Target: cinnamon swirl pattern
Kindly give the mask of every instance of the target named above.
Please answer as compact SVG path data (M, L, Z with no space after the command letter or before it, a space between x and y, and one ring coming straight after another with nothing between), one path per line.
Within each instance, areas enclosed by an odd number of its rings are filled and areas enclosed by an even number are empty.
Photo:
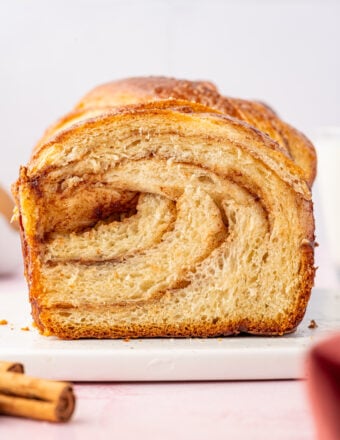
M202 337L243 333L280 335L293 331L303 317L314 280L314 228L311 195L308 183L312 180L315 166L314 150L309 142L302 143L300 156L297 143L290 144L267 134L254 125L208 102L209 93L217 90L209 83L188 83L192 89L206 87L209 92L197 92L194 99L179 94L183 81L152 79L135 79L110 85L91 94L69 115L50 128L37 146L28 165L21 168L20 176L14 188L20 219L25 265L34 320L42 333L68 339L87 337ZM166 96L154 97L158 80L158 95L164 94L164 86L168 84Z

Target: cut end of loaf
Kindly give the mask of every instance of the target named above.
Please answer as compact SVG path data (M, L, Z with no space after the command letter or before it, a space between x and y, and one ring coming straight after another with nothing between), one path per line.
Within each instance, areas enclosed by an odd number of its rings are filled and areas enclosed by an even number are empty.
M180 82L170 102L165 84L155 92L152 80L144 91L137 80L130 91L136 98L126 108L113 107L119 88L127 85L106 88L106 99L99 99L95 92L76 115L61 121L39 145L27 168L23 168L15 189L21 227L26 276L29 283L33 317L41 333L66 339L91 338L182 337L209 337L242 333L280 335L294 331L304 314L314 280L314 226L311 197L303 172L292 158L292 152L279 138L280 130L274 135L259 129L261 109L256 103L250 112L248 103L230 101L234 114L227 113L227 101L218 100L213 85L202 83L195 92L215 96L214 106L205 99L189 99ZM272 113L271 130L279 124ZM239 115L247 112L249 121Z

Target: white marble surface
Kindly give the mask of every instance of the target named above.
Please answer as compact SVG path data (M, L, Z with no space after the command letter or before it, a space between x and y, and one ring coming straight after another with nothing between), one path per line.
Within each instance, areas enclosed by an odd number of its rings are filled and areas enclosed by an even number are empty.
M28 374L61 380L84 381L153 381L208 380L288 379L304 377L304 355L311 345L318 339L340 327L340 291L314 289L305 317L295 333L278 338L272 337L240 336L225 338L201 339L150 339L125 341L121 340L95 340L63 341L53 337L42 337L31 324L30 309L27 299L27 290L22 279L12 278L0 282L0 319L7 319L8 325L0 326L0 359L4 359L24 362ZM318 328L312 329L308 327L312 319L316 320ZM27 326L29 331L21 330Z

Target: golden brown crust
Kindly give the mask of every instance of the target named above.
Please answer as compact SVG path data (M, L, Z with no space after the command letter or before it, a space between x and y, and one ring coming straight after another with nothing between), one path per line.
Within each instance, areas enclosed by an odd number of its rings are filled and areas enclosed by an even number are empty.
M102 111L107 111L111 108L170 99L188 101L196 103L248 123L269 136L280 145L283 150L287 152L304 171L306 180L311 187L316 175L316 155L314 147L308 139L292 127L281 120L270 107L265 104L258 102L225 97L219 94L218 90L212 83L205 81L190 81L164 77L145 77L141 78L132 78L116 81L99 86L86 95L78 104L73 111L60 120L56 124L49 128L35 150L57 131L61 130L73 121L86 117L94 117Z
M257 321L246 320L221 324L195 322L191 320L178 326L168 325L151 325L147 323L143 325L119 326L114 326L103 328L92 326L84 326L74 329L68 329L63 326L59 325L57 321L53 319L53 309L49 310L45 310L42 314L46 327L39 328L45 336L55 335L62 339L68 340L86 338L96 338L100 339L113 338L156 338L160 337L185 338L192 337L203 338L207 338L236 335L243 333L256 335L279 336L293 332L296 328L300 321L294 316L288 324L286 320L281 323L274 321L261 324Z
M205 105L228 115L244 121L257 128L268 135L290 153L296 162L305 172L307 181L311 186L316 176L316 155L314 147L308 139L292 127L280 120L272 109L265 104L258 102L225 97L219 94L218 90L212 83L205 81L191 81L162 77L148 77L144 78L131 78L113 82L97 87L84 97L76 107L76 110L89 110L95 108L126 105L171 98L186 100Z
M258 129L249 124L232 117L222 114L212 112L206 113L201 113L202 108L188 101L184 111L182 111L182 106L176 106L177 100L161 103L157 101L144 104L113 108L93 118L82 120L78 123L71 125L69 129L57 131L45 144L38 144L38 148L34 153L29 162L27 168L28 175L31 179L30 186L39 193L39 180L56 166L56 161L52 165L48 158L47 162L41 159L44 154L48 156L49 151L53 151L55 147L67 142L71 141L72 137L83 132L88 131L109 125L112 120L124 120L128 121L132 118L144 117L145 115L167 117L174 120L185 121L189 115L188 108L192 107L193 114L198 113L200 117L206 120L211 120L214 124L222 126L227 125L233 126L238 132L255 140L256 144L256 148L252 150L252 144L246 147L239 145L240 148L246 148L257 156L256 150L261 151L261 160L267 161L267 159L281 162L282 166L280 169L284 170L282 174L290 173L298 178L293 177L287 182L305 197L310 200L311 196L309 189L304 180L305 176L303 170L287 157L287 153L280 145ZM299 187L294 184L298 183ZM174 133L167 133L170 135Z
M29 286L33 317L41 332L69 339L88 337L104 338L109 337L158 337L162 336L183 337L209 337L244 332L258 334L274 334L279 335L293 331L304 315L314 279L314 227L310 192L303 178L313 180L315 173L314 149L302 135L278 119L274 112L262 104L223 98L211 83L182 81L164 78L135 78L99 87L85 97L76 109L51 128L37 146L27 168L22 168L20 177L14 189L19 211L26 276ZM81 156L64 164L63 145L73 145L73 140L78 136L90 137L94 130L103 130L117 122L128 123L141 118L175 121L180 125L191 119L214 125L218 133L215 138L203 133L200 138L222 146L224 141L217 129L227 127L238 132L241 138L252 140L249 145L233 141L237 147L261 163L285 183L287 190L296 193L295 208L301 214L300 225L305 237L300 249L301 261L299 273L298 304L288 315L274 320L242 319L235 322L231 319L223 323L191 321L175 325L167 324L162 326L148 322L129 326L113 325L109 327L84 324L76 328L60 325L55 315L59 308L74 308L66 303L53 307L42 304L45 287L41 276L42 248L50 233L79 231L116 212L134 207L138 193L118 190L114 197L106 198L111 189L106 190L105 185L95 186L102 181L100 172L87 172L85 179L63 189L63 173L67 176L67 167L71 167L85 159L88 153L85 148ZM271 204L259 187L247 185L246 179L238 169L223 176L246 190L261 205L270 225ZM153 295L138 306L147 308L167 293ZM291 159L292 154L296 159L301 153L298 165L305 164L303 172ZM52 174L57 176L56 185L49 187ZM165 156L158 159L166 161L171 158ZM219 176L217 163L214 173ZM293 149L302 147L299 154ZM109 163L105 173L111 168ZM70 205L73 196L75 203ZM83 199L82 205L76 203ZM30 222L24 217L31 217ZM169 132L169 136L176 134Z
M219 113L218 110L201 104L182 99L168 98L170 99L159 100L147 102L148 101L143 101L136 103L132 103L127 106L121 105L114 106L113 104L109 105L96 106L87 108L79 106L69 113L61 118L54 124L46 130L43 136L33 150L32 157L36 155L42 146L50 141L57 134L72 125L85 120L95 119L106 114L131 113L135 111L151 108L164 109L176 109L184 113Z

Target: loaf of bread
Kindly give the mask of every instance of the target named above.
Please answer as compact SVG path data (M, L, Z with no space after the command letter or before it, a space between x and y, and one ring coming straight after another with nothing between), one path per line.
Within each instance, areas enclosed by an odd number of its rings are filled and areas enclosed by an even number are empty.
M201 337L246 333L280 335L293 331L304 315L314 279L314 225L310 187L315 176L316 162L314 147L303 135L279 119L271 109L261 103L222 97L211 83L152 77L122 80L101 86L92 91L65 117L49 128L36 147L27 166L21 168L19 178L13 188L17 204L21 229L26 278L28 282L33 317L41 333L62 338Z

